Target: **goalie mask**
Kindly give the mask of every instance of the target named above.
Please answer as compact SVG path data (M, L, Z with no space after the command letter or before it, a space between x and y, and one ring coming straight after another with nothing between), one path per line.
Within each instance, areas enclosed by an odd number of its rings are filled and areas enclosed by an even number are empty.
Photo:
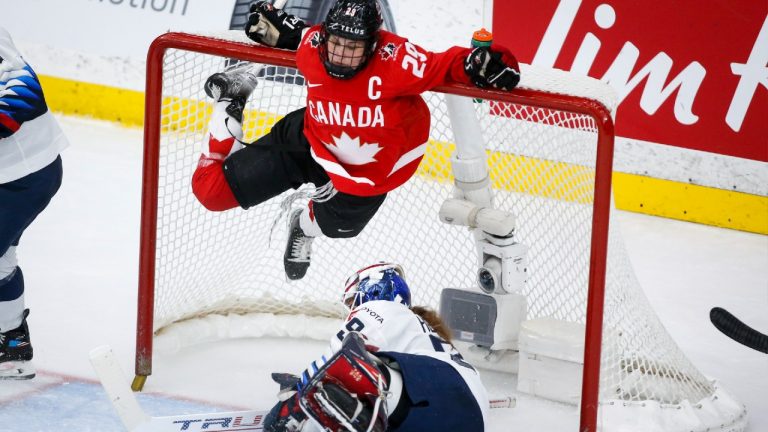
M406 282L402 267L396 264L383 262L360 269L347 279L342 297L342 303L350 309L354 309L358 306L369 301L382 300L397 302L411 308L411 297L410 290Z
M344 79L351 78L364 67L373 54L378 37L378 32L382 22L380 7L377 0L338 0L336 4L331 8L322 26L319 53L327 73L335 78Z

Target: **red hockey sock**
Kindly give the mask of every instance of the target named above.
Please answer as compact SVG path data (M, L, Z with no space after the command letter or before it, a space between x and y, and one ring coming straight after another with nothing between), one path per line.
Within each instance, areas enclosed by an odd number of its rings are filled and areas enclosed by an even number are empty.
M213 211L223 211L239 206L224 176L223 167L223 161L221 160L201 155L198 165L193 175L192 182L192 189L194 194L200 203L207 209Z

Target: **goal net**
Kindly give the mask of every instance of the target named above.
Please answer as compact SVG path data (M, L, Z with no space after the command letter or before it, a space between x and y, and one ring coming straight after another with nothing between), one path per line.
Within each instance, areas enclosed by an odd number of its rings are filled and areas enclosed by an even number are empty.
M677 347L648 304L634 276L616 229L609 229L613 129L612 114L617 102L612 90L598 81L554 70L543 70L523 65L520 88L508 94L453 85L424 94L433 118L426 154L414 178L389 194L383 206L360 235L351 239L315 239L311 266L303 280L287 281L282 264L287 224L283 204L290 192L248 210L209 212L191 194L191 179L207 133L206 125L212 105L202 89L207 77L236 61L250 61L259 68L261 77L244 113L245 142L265 135L279 118L305 105L306 88L293 69L294 53L252 45L238 33L210 36L169 33L157 39L150 50L148 67L136 369L138 378L151 374L153 338L178 323L209 316L255 315L300 317L309 329L322 320L336 322L342 314L338 301L344 279L360 267L382 260L400 263L406 272L414 303L438 309L441 290L448 288L475 288L478 264L476 244L468 229L444 224L438 218L438 209L454 188L450 159L456 142L445 102L447 93L477 98L473 106L482 134L495 207L517 217L515 237L529 247L525 294L528 319L548 318L581 325L585 328L584 386L581 397L582 429L625 430L640 417L654 416L673 430L743 430L745 409L701 374Z

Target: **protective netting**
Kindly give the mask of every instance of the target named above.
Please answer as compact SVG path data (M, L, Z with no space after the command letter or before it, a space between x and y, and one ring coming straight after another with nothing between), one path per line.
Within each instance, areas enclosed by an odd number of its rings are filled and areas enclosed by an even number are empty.
M437 308L441 289L474 287L477 266L476 247L469 230L440 223L437 210L453 190L450 157L455 145L443 93L425 93L433 117L428 149L416 176L391 194L362 234L352 239L315 239L311 266L304 280L287 282L282 265L286 220L279 220L277 233L270 233L284 195L246 211L239 209L218 213L205 210L193 197L190 184L206 135L206 124L211 105L201 86L207 77L232 62L227 58L171 49L166 52L164 63L162 123L158 201L154 321L155 332L175 322L214 313L249 313L302 314L333 317L340 315L338 301L345 278L360 267L381 260L397 262L404 266L415 303ZM585 323L594 191L597 132L592 118L562 111L490 101L474 103L485 142L496 207L517 216L517 240L530 247L527 284L528 318L549 317L579 323ZM610 229L600 393L600 400L655 401L661 404L695 403L714 394L712 384L687 360L655 316L635 278L617 229ZM245 111L245 142L262 136L282 116L305 105L306 88L272 68L265 69ZM529 84L545 75L529 78Z

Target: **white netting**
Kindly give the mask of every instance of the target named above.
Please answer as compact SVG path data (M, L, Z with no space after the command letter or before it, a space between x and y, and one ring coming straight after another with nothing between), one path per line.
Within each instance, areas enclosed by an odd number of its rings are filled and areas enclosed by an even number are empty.
M468 230L444 224L437 219L438 208L453 189L449 160L454 140L442 93L424 94L433 114L429 148L416 176L391 194L365 230L356 239L315 239L311 266L304 280L287 282L282 265L284 238L269 246L269 232L284 195L246 211L237 209L221 213L208 212L192 196L190 180L200 154L210 105L201 87L207 77L231 61L225 58L172 49L165 54L157 229L154 325L156 332L171 323L210 314L259 312L334 317L340 313L337 303L342 283L350 273L364 265L381 260L397 262L406 268L415 303L437 308L441 288L473 287L477 265L475 244ZM530 247L527 284L528 318L549 317L579 323L585 322L597 137L594 121L586 116L536 107L484 101L475 105L486 145L496 207L513 213L518 219L517 239ZM662 405L695 404L715 394L712 384L686 359L655 316L636 281L617 230L610 229L600 393L601 403L654 401ZM278 118L305 105L305 86L296 84L292 71L270 67L249 101L245 117L246 141L252 141L266 133ZM526 86L565 91L564 72L541 73L525 68L532 77L523 79ZM598 81L578 77L577 88L594 87L595 99L613 109L615 101ZM743 416L743 410L729 417Z

